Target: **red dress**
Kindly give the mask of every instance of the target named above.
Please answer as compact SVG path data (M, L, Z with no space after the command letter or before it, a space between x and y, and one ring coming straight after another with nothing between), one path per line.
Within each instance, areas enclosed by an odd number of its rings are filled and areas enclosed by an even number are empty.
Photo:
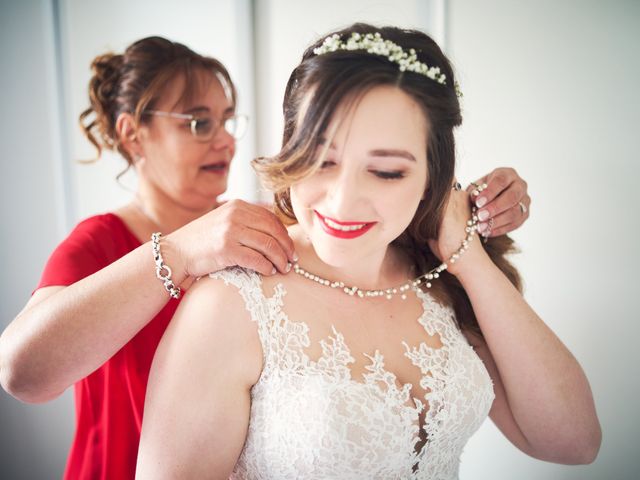
M134 479L140 435L145 394L151 364L155 351L164 332L178 305L178 300L171 299L163 309L143 329L97 370L75 384L76 430L64 475L64 479ZM119 217L113 214L105 214L88 218L79 224L51 255L45 268L38 288L50 286L67 286L105 267L141 245Z

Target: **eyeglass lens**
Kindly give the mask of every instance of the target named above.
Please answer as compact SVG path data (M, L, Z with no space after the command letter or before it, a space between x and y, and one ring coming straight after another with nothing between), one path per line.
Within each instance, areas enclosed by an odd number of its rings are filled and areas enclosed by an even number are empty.
M219 128L212 119L206 118L196 118L191 121L191 131L194 136L200 139L207 140L211 138ZM247 123L247 117L243 115L235 115L224 120L222 123L223 128L235 139L241 138L245 134Z

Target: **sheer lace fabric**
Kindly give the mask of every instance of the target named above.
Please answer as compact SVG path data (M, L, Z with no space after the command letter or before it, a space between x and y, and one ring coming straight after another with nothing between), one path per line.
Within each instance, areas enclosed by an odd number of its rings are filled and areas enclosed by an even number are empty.
M309 347L309 329L303 319L290 320L283 311L284 286L278 284L271 298L263 294L260 275L236 267L209 275L238 288L252 319L256 323L264 354L262 375L253 388L249 429L243 450L230 479L456 479L463 447L487 416L494 397L491 380L482 362L456 326L452 310L439 304L428 293L416 292L423 304L423 313L418 320L429 335L439 335L443 347L435 349L423 343L413 349L405 342L405 355L421 372L420 386L425 393L424 398L411 398L411 384L399 385L394 374L386 370L383 356L377 351L371 356L363 381L354 380L349 366L354 359L340 332L333 328L333 335L321 341L322 355L318 360L311 360L304 351Z

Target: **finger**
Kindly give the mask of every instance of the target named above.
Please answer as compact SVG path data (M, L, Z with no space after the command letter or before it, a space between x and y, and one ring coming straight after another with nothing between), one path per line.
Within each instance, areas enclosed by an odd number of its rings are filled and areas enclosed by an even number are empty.
M273 237L260 231L249 228L245 228L238 236L238 242L242 245L251 249L263 256L282 273L288 273L291 267L287 254L282 248L279 242Z
M518 222L522 217L523 215L517 207L513 207L515 208L510 209L505 212L503 212L490 220L486 222L482 222L479 226L479 228L482 228L482 223L490 223L492 227L492 231L503 227L510 224L518 224Z
M514 170L509 168L499 168L489 174L485 182L487 186L475 199L476 206L479 208L485 207L489 205L506 193L508 194L506 199L518 192L509 192L515 188L520 190L522 196L526 190L523 185L524 181L516 182L519 178ZM494 216L512 205L505 207L502 203L499 207L503 207L503 210L498 210L493 205ZM513 204L517 203L516 199Z
M478 186L479 186L487 182L487 174L479 179L475 180L475 181L470 183L466 190L468 194L472 194L474 190L476 190ZM475 194L473 197L474 201L475 199Z
M492 230L489 236L491 238L497 237L505 234L509 233L517 228L517 226L512 224L508 225L506 225L496 229L496 228L492 229Z
M254 205L246 204L247 206L238 220L242 225L261 232L274 238L285 252L290 262L294 262L298 259L293 241L290 237L284 225L276 215L268 210L262 207Z
M250 248L242 246L238 246L236 250L230 256L231 263L235 265L253 270L263 275L268 276L276 273L276 269L273 264L262 255L256 251Z
M520 202L513 207L495 217L494 222L497 227L501 228L511 223L514 229L520 227L529 217L529 209L531 201L529 197L525 196Z
M520 227L524 221L528 218L529 214L528 208L524 213L519 205L502 213L488 221L479 223L478 228L481 233L485 233L486 229L490 222L492 227L489 236L492 237L508 233Z
M485 221L491 218L495 218L505 212L517 207L519 210L519 202L523 201L526 195L526 191L523 182L513 182L496 197L483 206L477 213L478 217L481 221ZM478 200L476 202L478 205Z
M522 181L516 181L512 183L492 200L487 202L482 209L490 212L489 218L492 218L517 206L519 207L520 202L524 203L525 198L527 197L526 188L526 184Z

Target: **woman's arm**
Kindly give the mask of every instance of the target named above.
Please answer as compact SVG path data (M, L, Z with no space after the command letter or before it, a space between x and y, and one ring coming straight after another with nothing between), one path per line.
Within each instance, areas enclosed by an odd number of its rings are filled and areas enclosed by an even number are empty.
M233 468L243 447L249 422L250 404L250 388L258 381L262 368L262 350L255 323L251 319L236 288L225 286L222 281L204 278L195 283L184 299L163 338L154 358L147 391L136 478L163 479L215 478L227 479Z
M36 291L23 310L5 330L0 338L0 381L4 389L18 399L30 403L40 403L57 397L69 386L94 371L116 352L153 318L170 299L162 284L155 276L155 266L149 244L145 244L103 269L67 287L45 287ZM163 255L167 264L172 266L175 256L163 247ZM185 277L177 270L173 276L175 282L182 282Z
M490 416L511 442L527 453L537 458L560 463L589 463L595 459L601 443L601 432L590 387L584 372L572 354L526 302L521 294L494 263L483 248L478 238L469 243L469 248L457 262L448 261L448 271L457 277L469 297L484 340L467 335L485 364L494 382L495 399ZM437 241L430 241L431 250L441 259L448 259L459 247L466 223L470 216L469 195L464 192L452 191Z
M150 244L145 244L105 268L67 287L48 287L38 290L24 308L0 336L0 383L5 390L20 400L30 403L45 402L58 396L67 388L99 367L121 348L165 306L169 297L162 284L155 276L155 267ZM240 201L231 201L162 239L161 248L165 263L173 269L173 280L178 286L187 279L232 265L241 265L269 275L275 266L285 272L287 263L294 258L293 244L284 227L272 213L263 208Z
M456 268L456 274L469 297L485 340L470 338L478 354L483 360L494 382L495 400L490 413L492 419L509 440L526 453L537 458L558 463L575 464L591 463L595 458L601 443L601 431L589 383L581 367L571 353L525 301L522 296L488 257L476 251L475 258L462 258Z

